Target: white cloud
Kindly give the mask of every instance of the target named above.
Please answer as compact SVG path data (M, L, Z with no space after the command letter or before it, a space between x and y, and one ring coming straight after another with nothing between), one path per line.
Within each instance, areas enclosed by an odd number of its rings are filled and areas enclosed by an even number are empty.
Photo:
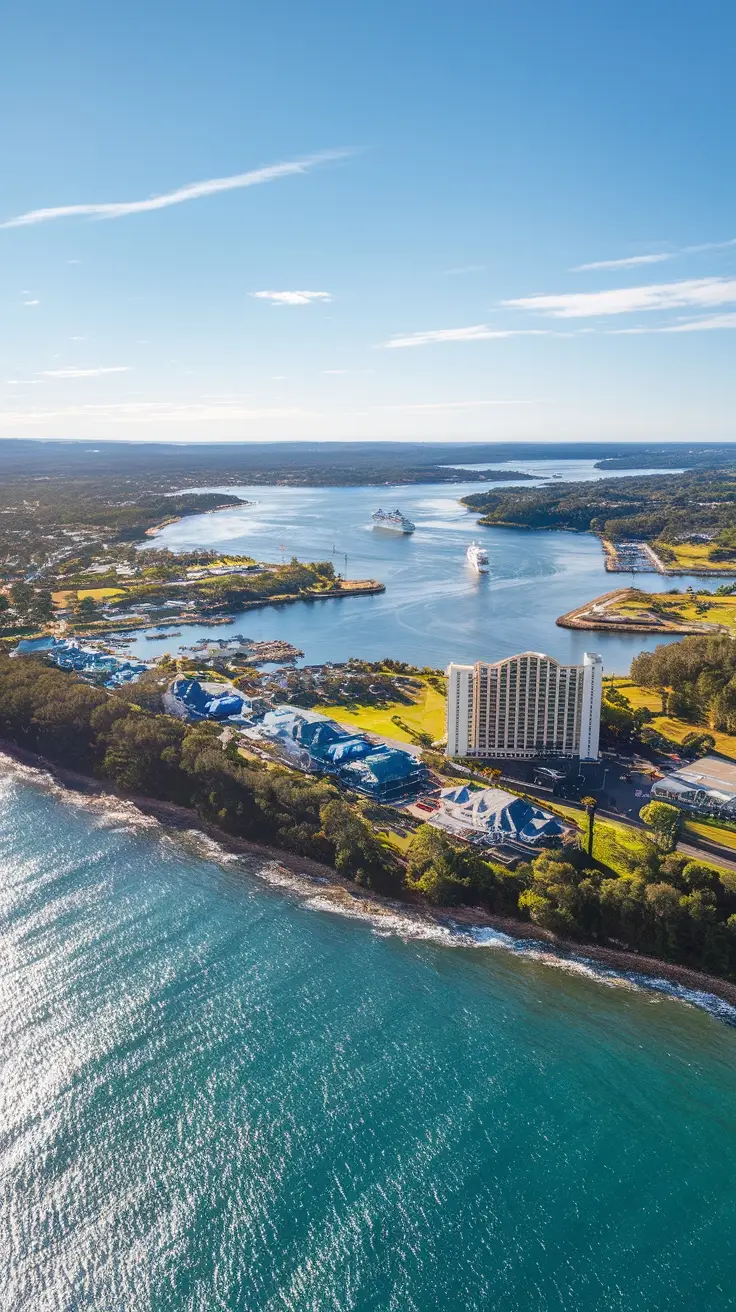
M337 376L341 376L347 374L348 371L345 369L327 369L322 371L324 375Z
M657 333L685 333L703 331L710 331L736 328L736 313L724 313L696 319L680 320L673 324L655 326L639 325L617 330L612 330L612 335L637 335Z
M683 248L683 253L687 254L707 252L728 249L736 246L736 238L724 241L708 243L690 246Z
M24 411L0 411L0 427L23 423L34 424L63 419L85 419L103 420L112 423L133 424L206 422L224 420L293 419L307 417L320 417L318 413L306 411L296 407L282 408L247 408L239 404L181 403L173 402L137 402L94 405L90 404Z
M111 366L107 367L87 368L78 368L72 367L53 370L43 371L42 377L60 379L71 379L97 377L110 374L116 374L129 371L131 366Z
M278 304L293 305L305 305L317 302L330 302L332 298L330 293L323 291L311 291L305 290L283 291L264 290L250 293L252 297Z
M504 301L505 306L536 311L558 318L578 318L687 307L707 308L736 302L736 279L712 278L648 285L588 293L574 293L558 295L541 295Z
M545 330L492 329L487 325L481 324L468 327L419 332L402 337L395 337L380 345L386 349L400 349L447 342L463 342L505 338L523 335L547 335Z
M641 265L653 264L672 260L684 255L695 254L728 249L736 246L736 238L718 242L713 242L687 246L667 251L588 263L572 268L570 272L582 272L633 267Z
M675 253L653 253L616 259L593 262L574 267L570 272L582 272L633 267L658 263L667 261L673 258Z
M731 329L736 328L736 313L724 313L698 319L680 322L662 329L662 331L673 333L717 330L722 329Z
M27 307L31 307L39 305L40 301L37 299L24 300L23 305Z
M348 156L352 151L336 150L318 153L301 160L285 162L239 174L192 183L167 193L138 201L109 203L88 203L32 210L1 223L0 228L12 228L31 225L69 217L118 218L133 214L157 210L215 194L262 184L287 176L306 173L315 166Z

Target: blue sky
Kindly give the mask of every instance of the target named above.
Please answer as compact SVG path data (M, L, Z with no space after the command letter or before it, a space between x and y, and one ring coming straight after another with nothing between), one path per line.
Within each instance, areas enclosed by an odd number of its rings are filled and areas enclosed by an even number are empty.
M736 438L736 172L733 166L736 12L728 2L543 0L371 4L166 0L130 0L124 6L9 0L4 9L0 82L0 435L189 440L329 438L718 440Z

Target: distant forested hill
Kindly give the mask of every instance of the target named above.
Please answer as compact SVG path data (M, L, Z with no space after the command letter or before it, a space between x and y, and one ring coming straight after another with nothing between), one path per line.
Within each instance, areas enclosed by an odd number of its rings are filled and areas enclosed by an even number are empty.
M22 477L137 478L150 490L255 483L338 486L436 481L483 481L483 472L462 470L462 464L491 465L512 461L575 459L609 460L633 462L632 467L658 467L665 462L679 469L706 458L709 452L726 452L726 447L667 445L646 448L633 443L445 442L253 442L149 443L7 439L0 441L0 479ZM730 454L736 466L736 445Z

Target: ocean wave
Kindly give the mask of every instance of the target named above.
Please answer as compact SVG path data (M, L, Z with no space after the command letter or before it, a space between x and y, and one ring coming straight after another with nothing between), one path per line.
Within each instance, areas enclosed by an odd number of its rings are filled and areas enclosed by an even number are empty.
M132 802L117 797L110 793L86 793L60 783L48 770L19 762L14 758L0 753L1 778L11 785L18 784L40 788L65 804L87 813L92 823L98 826L121 832L153 831L161 828L158 820L145 814Z
M419 912L415 913L400 904L378 903L359 893L354 894L340 886L331 885L314 893L315 877L292 872L274 862L269 869L255 872L269 883L288 890L302 897L304 907L322 913L330 913L369 924L377 935L399 937L408 941L425 941L452 948L499 950L592 980L607 987L657 993L698 1008L736 1028L736 1006L708 991L644 972L612 966L581 953L569 952L538 939L517 937L485 925L461 925L451 920L444 924Z
M581 953L567 953L540 940L517 938L487 926L472 926L467 928L458 927L459 938L468 940L478 947L497 948L590 978L612 987L620 987L656 992L697 1007L736 1027L736 1006L712 993L665 978L638 971L611 966Z

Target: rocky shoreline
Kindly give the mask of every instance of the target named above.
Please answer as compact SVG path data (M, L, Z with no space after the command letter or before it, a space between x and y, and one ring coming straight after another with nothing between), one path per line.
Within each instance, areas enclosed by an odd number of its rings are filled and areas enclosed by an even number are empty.
M171 830L183 832L200 831L227 852L275 862L295 876L320 884L320 897L332 903L336 909L368 918L394 917L399 913L405 922L414 922L417 928L476 930L486 928L508 936L512 940L527 940L560 961L591 961L620 972L664 980L693 991L712 994L736 1007L736 984L689 968L625 950L563 939L528 922L490 913L478 907L433 908L419 900L396 900L363 890L340 876L332 868L312 859L230 835L201 818L194 810L168 802L127 794L91 777L58 766L37 754L0 739L0 753L51 778L53 782L70 791L127 802Z

